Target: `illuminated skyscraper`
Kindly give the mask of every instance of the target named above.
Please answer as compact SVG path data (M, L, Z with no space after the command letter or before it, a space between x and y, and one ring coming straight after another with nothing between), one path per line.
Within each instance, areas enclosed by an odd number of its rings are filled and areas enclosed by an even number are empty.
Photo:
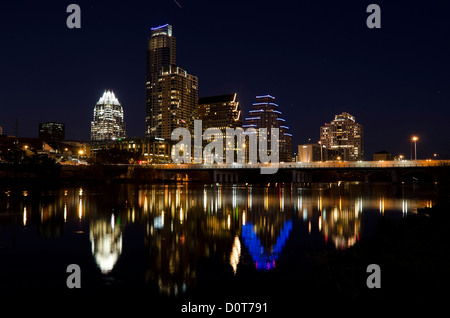
M245 118L245 125L243 125L243 129L252 128L258 129L263 128L267 128L268 136L268 149L271 149L270 143L271 141L270 128L279 128L279 162L288 162L292 161L292 134L288 133L290 128L286 125L286 121L282 117L282 113L279 109L279 105L275 103L275 97L268 95L263 95L261 96L256 96L256 101L249 113L249 117Z
M146 129L145 133L147 137L155 137L159 138L170 139L172 130L179 127L187 128L193 131L193 121L197 113L198 91L198 81L197 77L191 75L181 68L176 66L176 40L172 33L172 26L168 24L152 28L150 37L147 43L146 92Z
M322 145L325 145L326 149L336 150L338 153L339 159L353 161L364 159L363 136L363 126L355 121L355 117L344 111L341 115L335 115L335 119L320 128L320 140Z
M210 128L220 128L225 135L225 128L231 128L242 127L242 122L241 109L237 100L237 93L225 95L215 96L200 98L198 104L198 116L202 121L202 127L204 130Z
M108 90L104 92L103 96L99 100L95 106L93 120L91 123L91 140L115 140L125 137L125 124L124 120L123 109L121 105L113 92Z
M201 121L202 119L202 127L203 131L209 128L219 128L225 137L226 132L226 128L235 128L242 127L242 120L241 109L237 97L237 93L224 95L199 98L198 105L198 116ZM223 143L224 147L223 157L226 158L226 152L229 150L237 151L237 146L235 143L227 142L224 137ZM208 142L204 141L204 145Z

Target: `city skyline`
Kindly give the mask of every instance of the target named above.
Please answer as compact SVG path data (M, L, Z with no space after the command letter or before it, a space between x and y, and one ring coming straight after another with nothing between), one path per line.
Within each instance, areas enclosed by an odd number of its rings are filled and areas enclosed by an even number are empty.
M384 311L394 308L411 309L410 302L427 305L447 294L450 247L446 241L450 225L450 135L447 127L450 116L449 1L356 0L352 1L184 0L148 1L85 0L41 1L20 0L4 2L0 15L0 229L0 289L4 294L5 312L22 312L13 299L46 305L28 306L37 316L41 308L48 314L75 300L77 309L90 312L121 309L129 313L142 311L171 317L183 313L266 313L285 317L299 311L300 299L311 308L352 311L357 304L372 303ZM55 302L55 295L63 295L69 301Z
M3 66L2 85L5 89L3 114L0 121L4 133L14 135L16 117L19 123L19 136L34 137L38 122L54 121L66 123L67 139L88 140L92 101L107 87L119 92L122 100L127 106L126 114L130 137L143 135L145 95L143 84L145 65L145 43L151 27L170 23L176 28L180 64L199 77L199 97L238 92L244 115L248 113L255 95L267 93L277 96L286 116L303 124L292 127L294 145L319 141L319 128L335 113L350 112L365 128L366 159L381 149L410 158L412 134L420 137L417 146L419 159L435 153L445 156L450 143L445 133L445 118L449 111L450 94L445 77L449 69L445 63L448 50L442 40L448 28L441 20L449 4L441 3L427 10L427 16L422 18L422 9L412 4L406 8L395 4L379 3L383 13L382 29L370 30L365 25L367 3L355 4L326 4L327 12L320 11L319 4L294 5L291 10L275 11L271 25L263 24L251 14L255 3L244 4L232 3L231 7L238 7L236 23L223 28L222 20L232 9L207 3L185 4L181 8L171 3L138 5L125 8L117 3L90 5L80 1L83 23L81 30L69 30L65 25L67 5L31 4L26 13L13 3L7 5L11 15L2 20L8 33L5 37L7 45L3 57L12 64ZM27 59L22 58L20 38L35 21L35 27L42 35L40 43L33 43L37 53ZM86 52L100 50L103 44L118 42L117 51L101 58ZM33 84L25 84L28 94L18 95L18 80L26 69ZM103 11L123 18L114 23L102 18L96 22L94 17ZM261 13L270 13L271 6L266 2L259 2L255 9ZM259 46L267 43L276 43L262 51ZM413 24L415 20L425 21L420 25ZM311 17L319 17L320 22L315 23ZM20 11L23 16L15 21ZM33 80L41 75L42 81ZM43 14L34 16L35 10Z

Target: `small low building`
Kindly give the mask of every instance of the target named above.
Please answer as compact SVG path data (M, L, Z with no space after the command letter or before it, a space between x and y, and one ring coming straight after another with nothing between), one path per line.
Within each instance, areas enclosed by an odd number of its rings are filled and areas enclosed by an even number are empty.
M171 163L171 154L172 140L165 140L160 138L136 137L134 138L120 138L117 140L91 141L88 145L86 155L95 162L96 158L96 153L102 150L114 149L125 150L139 155L141 163Z
M384 150L373 154L373 161L389 161L394 160L394 158L391 153L388 152Z

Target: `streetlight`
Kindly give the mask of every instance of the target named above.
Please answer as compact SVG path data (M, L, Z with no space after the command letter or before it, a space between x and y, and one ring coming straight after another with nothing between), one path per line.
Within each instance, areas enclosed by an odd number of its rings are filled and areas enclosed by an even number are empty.
M415 156L415 160L417 160L417 144L418 138L417 136L413 136L412 139L413 143L414 141Z
M80 156L83 156L84 155L84 151L80 149L78 152L78 165L80 162Z
M323 161L322 148L322 142L320 141L318 141L318 143L320 147L321 163Z

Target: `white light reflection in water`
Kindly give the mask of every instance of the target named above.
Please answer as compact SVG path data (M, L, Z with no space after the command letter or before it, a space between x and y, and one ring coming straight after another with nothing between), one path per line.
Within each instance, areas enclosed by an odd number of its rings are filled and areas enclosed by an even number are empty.
M24 206L23 211L23 225L26 226L27 220L27 211L26 206Z
M233 270L233 273L236 274L237 270L237 266L239 263L241 252L241 244L239 238L236 234L232 248L232 250L230 256L230 264Z
M120 227L115 227L115 221L114 214L112 214L110 222L107 222L106 219L98 219L91 222L90 227L90 231L91 251L99 268L103 274L109 273L113 268L122 252L122 233Z
M83 207L82 200L80 197L79 202L78 211L78 215L80 220L82 219L83 211Z

